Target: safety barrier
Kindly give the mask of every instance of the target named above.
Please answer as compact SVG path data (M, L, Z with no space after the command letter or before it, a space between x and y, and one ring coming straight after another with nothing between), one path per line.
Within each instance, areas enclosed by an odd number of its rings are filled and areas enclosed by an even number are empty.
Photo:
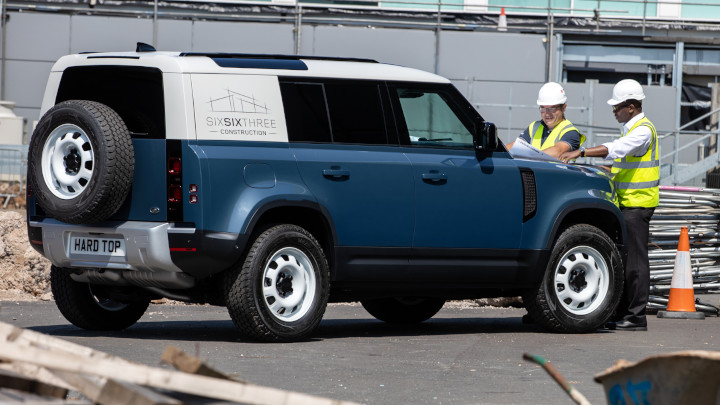
M3 208L7 208L9 202L13 199L17 199L24 198L26 175L26 161L24 151L20 148L6 148L0 147L0 198L4 199L3 204ZM15 201L17 207L24 205L24 202Z
M651 286L650 308L664 309L667 304L667 297L671 288L671 282L681 227L687 226L690 244L691 269L694 293L720 293L720 189L661 186L660 195L660 203L650 222L650 246L649 250ZM703 312L718 315L718 308L700 303L697 308Z

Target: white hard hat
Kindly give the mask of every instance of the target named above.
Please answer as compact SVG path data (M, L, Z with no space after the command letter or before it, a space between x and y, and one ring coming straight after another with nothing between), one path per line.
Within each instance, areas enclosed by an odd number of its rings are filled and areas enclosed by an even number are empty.
M538 94L537 105L552 105L565 104L567 100L565 92L563 88L560 84L553 82L548 82L541 87Z
M627 100L633 99L636 100L644 100L645 95L641 86L638 82L632 79L623 79L614 86L612 94L612 98L606 102L610 105L617 105Z

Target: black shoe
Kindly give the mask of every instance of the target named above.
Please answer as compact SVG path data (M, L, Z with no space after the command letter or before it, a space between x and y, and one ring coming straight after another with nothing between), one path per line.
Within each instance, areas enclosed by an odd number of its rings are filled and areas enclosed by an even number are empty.
M634 323L630 321L626 320L622 320L617 322L609 322L606 326L606 328L611 330L634 331L647 331L647 323Z

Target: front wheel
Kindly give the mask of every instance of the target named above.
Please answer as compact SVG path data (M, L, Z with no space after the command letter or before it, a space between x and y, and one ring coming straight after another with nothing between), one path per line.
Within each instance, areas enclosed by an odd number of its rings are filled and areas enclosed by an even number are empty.
M622 261L616 245L602 230L590 225L581 224L572 226L565 230L556 241L542 282L538 288L524 295L523 300L530 315L540 324L548 329L558 332L582 333L595 330L603 326L613 314L621 297L624 282Z
M150 299L145 295L139 293L131 287L125 287L113 289L107 286L99 286L75 281L70 277L71 269L52 266L50 276L51 288L56 305L64 317L75 326L88 330L122 330L133 325L142 317L149 305Z
M444 306L445 300L438 298L394 297L393 298L371 299L361 301L362 306L374 317L379 320L390 323L405 324L414 324L422 322L434 316Z
M226 281L226 297L228 312L243 336L254 340L270 342L285 342L301 340L309 335L319 324L326 308L329 295L329 269L325 255L319 243L307 230L295 225L285 224L272 227L264 231L255 239L241 268L230 273Z

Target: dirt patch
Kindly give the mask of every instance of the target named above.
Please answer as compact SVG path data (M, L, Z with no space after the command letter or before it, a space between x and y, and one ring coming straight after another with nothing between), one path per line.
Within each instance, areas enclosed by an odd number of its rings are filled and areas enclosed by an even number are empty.
M49 283L50 262L29 245L25 218L19 211L0 211L0 300L33 300L42 299L47 300L51 299Z

